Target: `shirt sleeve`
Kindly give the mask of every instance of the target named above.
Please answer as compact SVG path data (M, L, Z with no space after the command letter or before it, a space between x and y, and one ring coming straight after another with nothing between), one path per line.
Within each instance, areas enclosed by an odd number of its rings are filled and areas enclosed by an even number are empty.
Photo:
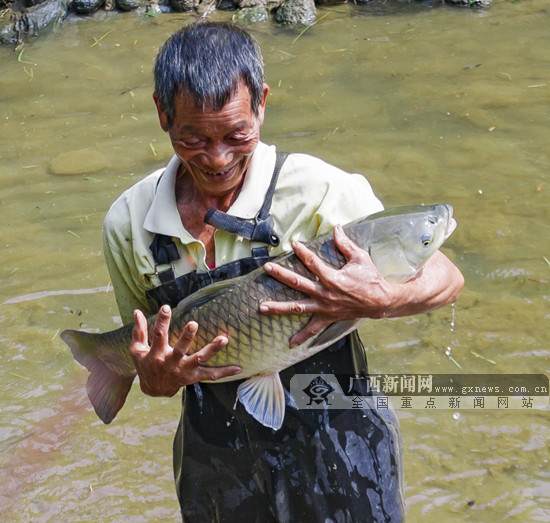
M337 225L343 225L352 221L383 210L383 205L375 195L368 181L364 176L357 174L342 174L337 183L330 184L314 215L317 228L317 236L327 233Z
M367 179L362 175L348 173L315 157L299 153L290 155L282 169L273 204L274 216L278 230L281 232L281 250L289 250L292 241L306 241L330 232L337 225L344 225L356 219L381 211L384 207L374 193Z
M126 324L134 321L133 312L136 309L141 309L146 315L151 313L146 296L145 291L139 284L140 277L133 261L132 242L128 240L126 249L121 246L119 240L119 235L121 231L112 224L108 214L105 220L103 231L103 243L104 255L110 276L122 322Z

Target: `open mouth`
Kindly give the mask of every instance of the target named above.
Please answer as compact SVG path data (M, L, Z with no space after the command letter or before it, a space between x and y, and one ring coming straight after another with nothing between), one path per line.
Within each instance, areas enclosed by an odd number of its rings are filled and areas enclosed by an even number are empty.
M235 166L232 167L222 172L210 173L212 172L203 171L208 177L221 178L230 175L234 171L235 167Z
M445 204L448 213L447 216L447 221L445 235L445 239L447 238L453 233L457 226L457 222L456 221L453 217L453 209L451 205L447 204Z

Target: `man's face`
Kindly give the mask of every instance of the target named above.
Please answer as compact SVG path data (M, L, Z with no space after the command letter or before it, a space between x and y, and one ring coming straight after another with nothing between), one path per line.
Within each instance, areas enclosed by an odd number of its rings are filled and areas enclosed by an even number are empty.
M264 96L256 116L252 110L249 89L242 83L235 94L221 110L197 108L192 98L186 94L177 96L175 102L175 117L171 126L168 125L166 115L155 98L162 128L169 133L175 153L180 159L193 180L194 187L202 195L208 197L221 197L230 193L239 187L245 175L252 154L259 140L260 134L260 127L263 122L268 86L264 84Z

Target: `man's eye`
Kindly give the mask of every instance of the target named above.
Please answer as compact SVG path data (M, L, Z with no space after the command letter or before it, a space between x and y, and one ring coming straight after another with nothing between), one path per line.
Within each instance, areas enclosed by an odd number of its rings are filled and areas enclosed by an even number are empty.
M228 137L228 141L231 143L237 144L241 143L245 143L249 140L249 135L244 133L239 133L237 134L233 134Z
M189 148L195 148L200 147L202 146L204 142L199 139L192 138L188 139L185 139L177 141L183 146Z

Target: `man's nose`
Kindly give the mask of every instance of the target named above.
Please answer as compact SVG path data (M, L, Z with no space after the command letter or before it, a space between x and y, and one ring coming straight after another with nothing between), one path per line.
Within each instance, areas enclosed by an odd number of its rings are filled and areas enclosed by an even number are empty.
M233 159L233 155L230 148L224 144L214 144L206 151L203 157L203 163L211 169L215 173L224 172Z

